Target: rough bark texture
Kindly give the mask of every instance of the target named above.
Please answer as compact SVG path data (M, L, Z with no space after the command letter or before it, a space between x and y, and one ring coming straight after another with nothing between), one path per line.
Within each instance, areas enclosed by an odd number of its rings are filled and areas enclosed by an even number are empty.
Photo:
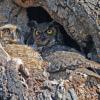
M7 1L9 0L4 0L0 2L0 26L3 25L7 24L8 23L17 25L23 29L23 33L26 33L28 29L27 25L26 25L28 21L27 15L26 14L26 10L21 8L21 7L18 6L13 3L12 0Z
M48 62L43 60L39 53L34 50L30 47L24 45L12 44L6 44L4 48L0 43L0 100L66 100L100 100L100 75L98 74L100 70L100 64L92 61L87 60L87 59L79 54L78 53L79 58L77 60L77 53L68 53L66 50L66 54L62 55L64 53L60 52L61 54L55 52L55 54L52 54L46 58ZM72 38L78 42L81 47L81 48L85 47L88 40L88 36L92 36L94 44L94 48L96 49L98 58L100 57L100 5L100 1L98 0L0 0L0 26L4 25L9 23L17 25L22 28L22 34L25 34L30 31L30 29L27 25L28 21L29 20L27 15L26 8L31 7L41 6L42 7L47 11L54 20L60 23L64 27L66 31ZM52 80L52 79L56 79L57 80ZM96 70L94 68L95 66ZM95 72L97 71L98 73Z
M52 62L49 67L49 65L50 64L43 60L39 54L31 48L27 46L24 45L12 44L13 45L7 44L5 48L3 48L0 44L0 99L3 100L49 100L66 100L64 99L71 100L89 100L87 99L99 100L100 86L99 88L100 81L100 77L98 74L84 68L89 67L93 68L95 67L99 69L100 69L100 64L98 64L94 62L89 61L80 55L76 53L77 54L69 53L66 52L69 60L68 61L66 67L71 66L72 70L73 65L77 65L76 63L84 62L86 63L80 63L83 64L79 66L83 67L74 71L75 70L73 70L69 72L69 76L65 77L64 77L66 73L67 75L69 70L67 69L63 71L62 69L64 67L63 64L61 69L60 67L59 72L54 71L51 67L51 71L49 74L46 70L46 68L50 68L51 65L52 65L53 68ZM79 60L75 61L72 60L76 58L76 54L77 55L79 56ZM58 80L50 80L51 77L56 79ZM55 70L57 69L59 68L55 67ZM62 55L64 52L60 54ZM57 59L55 58L54 58L55 60ZM27 70L24 69L27 68ZM53 73L51 73L52 71L53 71ZM63 76L64 78L64 79L62 78ZM61 80L59 79L60 77L61 79ZM29 74L26 73L28 72ZM71 65L72 63L72 67Z
M32 100L36 100L36 93L39 92L40 89L43 84L43 82L47 79L46 77L48 76L43 76L44 69L47 64L46 62L42 60L39 54L31 48L26 46L20 45L7 45L9 46L5 47L5 50L4 50L1 45L0 48L0 80L0 96L1 100ZM13 49L17 47L19 49ZM8 48L8 54L6 51ZM22 52L25 51L27 52ZM20 58L22 59L19 59ZM26 63L23 63L24 62Z

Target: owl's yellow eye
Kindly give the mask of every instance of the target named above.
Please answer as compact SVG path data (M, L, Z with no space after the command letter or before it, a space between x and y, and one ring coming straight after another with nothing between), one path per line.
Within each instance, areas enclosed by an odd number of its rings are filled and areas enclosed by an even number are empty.
M35 34L38 35L39 35L39 31L36 31Z
M50 35L54 34L53 33L53 31L51 30L47 30L47 33Z

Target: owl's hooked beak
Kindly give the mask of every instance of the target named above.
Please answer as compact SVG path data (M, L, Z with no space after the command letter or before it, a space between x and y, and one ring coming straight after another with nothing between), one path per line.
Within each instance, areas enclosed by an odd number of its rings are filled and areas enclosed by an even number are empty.
M37 46L44 46L48 45L49 41L49 39L44 39L46 40L36 40L35 43Z

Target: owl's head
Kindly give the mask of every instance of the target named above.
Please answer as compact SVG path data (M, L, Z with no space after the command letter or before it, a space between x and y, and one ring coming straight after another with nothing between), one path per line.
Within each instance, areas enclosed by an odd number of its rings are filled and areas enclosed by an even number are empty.
M4 42L11 43L16 43L20 42L21 36L20 32L22 31L20 31L21 29L15 25L10 24L6 24L6 25L0 27L0 39L4 41Z
M56 44L56 43L60 43L62 38L61 39L61 34L58 26L54 21L50 22L41 23L39 24L35 21L31 21L29 24L29 25L31 28L31 29L33 36L34 40L34 44L39 47L45 46L49 46L49 47Z

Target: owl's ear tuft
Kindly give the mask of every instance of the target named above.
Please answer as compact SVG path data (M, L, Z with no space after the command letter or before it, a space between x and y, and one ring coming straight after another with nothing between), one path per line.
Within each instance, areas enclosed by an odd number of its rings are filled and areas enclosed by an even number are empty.
M49 27L53 27L52 26L56 28L60 27L59 26L57 22L53 20L49 23Z
M35 28L36 28L38 24L37 21L33 20L29 22L28 21L27 25L32 28L32 27Z
M49 27L52 26L54 26L55 22L53 19L50 23L49 21Z

